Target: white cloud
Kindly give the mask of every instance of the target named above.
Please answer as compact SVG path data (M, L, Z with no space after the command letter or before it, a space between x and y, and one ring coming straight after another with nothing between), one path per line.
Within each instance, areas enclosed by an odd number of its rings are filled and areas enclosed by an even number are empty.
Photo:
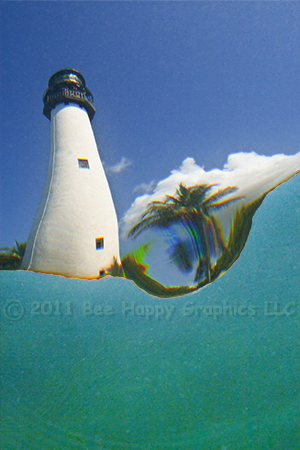
M132 165L132 163L128 158L124 157L122 157L120 161L114 165L112 166L107 167L106 171L107 170L109 172L118 174L119 173L128 167Z
M203 167L198 166L193 158L189 157L184 160L179 169L172 170L169 176L159 182L153 192L137 197L129 209L125 214L121 222L122 237L125 238L128 232L133 225L137 223L149 203L155 200L164 200L166 195L173 195L181 182L187 187L199 184L218 184L218 186L212 188L212 192L228 186L236 186L239 190L232 194L231 197L240 196L244 196L243 202L248 203L273 189L280 184L286 181L300 171L300 152L292 156L281 154L270 156L259 155L254 152L249 153L239 152L241 153L229 154L227 162L222 169L216 169L206 172ZM233 203L231 208L236 208L237 203Z
M133 192L136 192L141 191L146 193L150 193L154 190L153 189L157 182L154 180L150 181L152 182L146 183L142 183L134 188Z

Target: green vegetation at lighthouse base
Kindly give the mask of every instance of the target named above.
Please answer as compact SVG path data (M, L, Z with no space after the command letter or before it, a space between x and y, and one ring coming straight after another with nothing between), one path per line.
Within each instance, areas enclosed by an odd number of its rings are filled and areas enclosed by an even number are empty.
M25 251L26 246L26 242L19 243L16 239L15 243L17 245L11 248L7 247L0 248L0 270L18 270L20 267Z

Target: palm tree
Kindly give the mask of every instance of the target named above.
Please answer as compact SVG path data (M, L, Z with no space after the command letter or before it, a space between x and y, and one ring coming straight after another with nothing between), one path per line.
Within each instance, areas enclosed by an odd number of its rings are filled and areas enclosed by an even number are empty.
M194 281L199 282L205 274L208 283L211 281L211 257L219 255L225 247L221 229L216 218L212 213L240 199L242 197L237 197L226 200L221 200L223 197L236 191L237 187L227 187L209 195L208 194L212 187L217 185L199 185L188 187L180 184L174 196L167 195L164 201L155 201L150 203L146 211L139 222L130 230L128 236L134 238L140 234L144 230L155 227L163 229L179 223L183 225L189 233L193 242L198 263ZM186 267L188 272L191 265L191 260L186 251L183 251L183 242L179 241L171 256L178 260L179 252L181 256L181 268Z

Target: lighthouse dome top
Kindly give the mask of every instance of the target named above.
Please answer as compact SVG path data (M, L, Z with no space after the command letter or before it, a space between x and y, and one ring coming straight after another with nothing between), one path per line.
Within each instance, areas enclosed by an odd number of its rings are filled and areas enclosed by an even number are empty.
M86 109L91 121L95 113L94 101L92 93L86 86L85 80L82 74L76 70L69 68L63 69L56 72L49 78L48 87L43 97L44 107L43 112L46 117L51 120L51 111L57 104L62 103L68 104L71 103L76 103L80 106Z
M67 68L68 69L63 69L56 72L50 77L48 84L49 88L52 87L57 84L62 83L74 83L78 85L79 86L85 87L86 85L85 80L82 74L78 71L73 69Z

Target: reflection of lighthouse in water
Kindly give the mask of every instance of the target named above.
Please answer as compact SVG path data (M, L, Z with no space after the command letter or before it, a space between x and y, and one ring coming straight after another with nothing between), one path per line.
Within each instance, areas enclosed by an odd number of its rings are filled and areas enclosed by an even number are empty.
M49 87L44 95L44 113L51 121L51 152L45 189L28 240L21 269L81 278L96 278L102 276L115 259L119 262L118 224L113 202L107 180L99 156L90 122L95 114L92 94L86 87L84 77L77 71L70 69L57 71L49 80Z

